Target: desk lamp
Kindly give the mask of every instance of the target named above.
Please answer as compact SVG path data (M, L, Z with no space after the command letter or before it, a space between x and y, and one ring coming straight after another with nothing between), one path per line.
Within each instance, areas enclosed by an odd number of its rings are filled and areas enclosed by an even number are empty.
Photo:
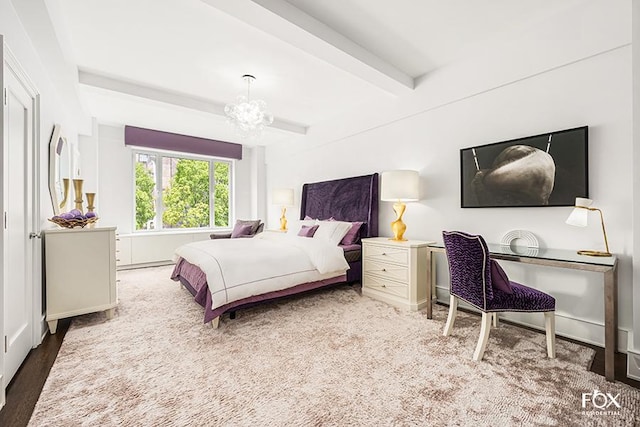
M575 226L586 227L588 223L588 211L595 211L599 212L600 216L606 251L606 252L590 250L579 250L578 254L583 255L605 257L613 256L609 251L607 236L602 212L599 208L590 207L593 201L589 199L577 197L576 200L574 209L569 216L566 221L567 224Z

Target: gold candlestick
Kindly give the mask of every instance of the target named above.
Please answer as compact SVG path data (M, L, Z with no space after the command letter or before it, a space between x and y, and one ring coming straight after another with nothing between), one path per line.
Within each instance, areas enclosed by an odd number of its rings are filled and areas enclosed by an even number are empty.
M93 212L95 208L94 203L96 193L85 193L87 200L87 212Z
M66 206L68 197L69 189L69 178L63 178L63 200L59 203L59 208L62 209Z
M76 209L82 212L83 211L82 206L83 201L82 198L82 192L83 180L81 179L73 179L73 183L75 192L75 199L74 201L75 205L75 209Z

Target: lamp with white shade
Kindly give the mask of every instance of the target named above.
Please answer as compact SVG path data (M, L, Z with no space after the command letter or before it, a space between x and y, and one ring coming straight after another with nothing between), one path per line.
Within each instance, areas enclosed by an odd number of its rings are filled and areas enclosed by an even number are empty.
M273 192L273 204L278 205L282 207L282 211L280 221L280 231L287 231L286 207L293 206L294 202L294 190L289 188L283 188L281 189L275 189Z
M577 197L575 203L575 207L569 216L566 221L567 224L575 226L586 227L588 223L588 215L589 211L595 211L599 212L600 216L606 251L606 252L590 250L579 250L577 254L595 256L608 257L612 256L609 250L607 236L602 211L597 208L591 207L593 201L589 199Z
M402 217L406 209L405 202L419 201L419 175L417 171L411 170L395 170L383 172L381 176L381 201L395 201L393 208L397 216L396 220L391 223L391 227L394 237L390 240L401 241L405 241L404 234L406 230L406 226L402 220Z

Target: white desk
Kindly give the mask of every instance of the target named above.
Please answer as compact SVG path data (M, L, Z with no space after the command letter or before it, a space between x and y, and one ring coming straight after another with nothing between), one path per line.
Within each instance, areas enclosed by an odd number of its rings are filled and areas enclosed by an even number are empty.
M604 281L605 367L605 378L609 381L614 381L615 375L614 357L617 346L617 257L597 257L578 255L575 251L569 250L533 248L513 248L496 244L487 244L492 258L537 265L604 273ZM431 290L434 267L432 252L445 252L443 243L430 245L427 252L428 284L427 289ZM431 318L432 313L429 305L427 313L428 318Z

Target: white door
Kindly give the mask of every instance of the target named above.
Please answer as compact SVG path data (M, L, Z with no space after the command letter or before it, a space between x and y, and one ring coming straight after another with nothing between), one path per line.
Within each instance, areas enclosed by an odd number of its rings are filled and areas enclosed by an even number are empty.
M5 212L3 234L5 259L4 268L4 347L5 353L4 376L4 385L8 384L32 347L33 297L32 263L33 251L29 234L33 218L32 179L33 109L34 101L9 67L4 66L5 88L5 125L3 152L3 188Z

